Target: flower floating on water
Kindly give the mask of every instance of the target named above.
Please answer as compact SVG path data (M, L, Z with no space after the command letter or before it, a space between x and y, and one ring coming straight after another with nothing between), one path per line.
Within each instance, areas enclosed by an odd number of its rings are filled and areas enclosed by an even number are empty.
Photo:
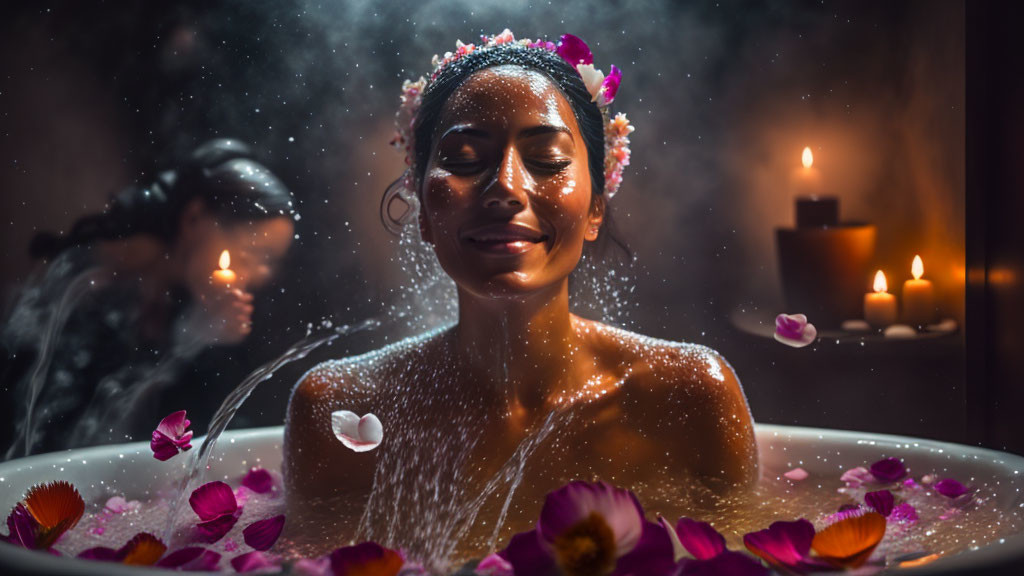
M779 314L776 318L776 330L774 336L777 341L792 347L800 348L808 345L814 342L817 337L816 327L808 322L806 315L802 314L789 315L787 314Z
M243 530L243 536L246 544L258 551L265 551L270 549L277 540L281 533L285 522L285 515L280 515L252 523Z
M381 444L383 437L383 428L379 419L374 415L370 413L360 417L353 412L346 410L341 410L331 413L331 419L332 431L337 439L350 449L356 452L364 452L372 450Z
M48 550L65 532L76 526L84 511L85 506L82 498L75 487L66 481L38 484L29 489L23 501L18 503L7 518L9 534L4 538L9 543L32 549Z
M180 452L188 450L192 447L190 443L194 433L186 428L190 427L190 422L186 417L186 411L182 410L172 413L164 418L153 432L151 440L151 448L155 459L166 461Z
M907 469L900 459L893 457L888 457L876 462L871 465L869 470L872 476L880 482L885 483L895 482L904 478L907 474Z
M868 512L845 519L831 525L814 535L811 546L821 558L836 567L849 568L856 568L864 564L884 536L886 529L886 520L880 513Z
M211 481L193 491L189 499L190 505L202 521L196 525L199 533L199 539L204 542L211 543L218 541L233 528L241 512L233 492L228 484L220 481Z
M955 499L967 493L969 489L957 480L950 478L945 478L935 483L934 488L940 494L948 498Z
M545 574L558 573L570 576L593 574L669 574L673 567L672 543L666 531L657 524L645 520L643 510L633 493L602 482L592 483L575 481L547 495L536 530L515 535L501 555L513 565L516 574Z

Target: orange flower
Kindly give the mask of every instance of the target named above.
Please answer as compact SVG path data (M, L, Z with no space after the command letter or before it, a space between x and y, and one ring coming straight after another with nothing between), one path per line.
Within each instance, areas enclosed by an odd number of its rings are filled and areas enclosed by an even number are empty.
M77 525L84 511L84 501L74 486L64 480L36 485L28 490L24 500L25 507L39 525L37 539L37 545L42 548L49 548L63 533Z
M847 518L829 526L815 535L812 542L812 549L823 559L836 566L854 568L858 567L866 561L885 534L886 520L882 515L875 512L869 512L862 515Z
M121 563L131 565L149 566L153 565L159 560L168 547L150 533L139 533L123 548L124 554Z

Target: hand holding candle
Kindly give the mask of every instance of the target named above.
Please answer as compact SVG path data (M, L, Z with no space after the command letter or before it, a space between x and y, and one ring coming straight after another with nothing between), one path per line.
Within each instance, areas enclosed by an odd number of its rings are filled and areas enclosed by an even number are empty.
M224 250L221 254L219 260L219 268L213 272L212 277L215 281L229 286L235 282L237 278L235 272L230 269L230 255L228 250Z
M883 272L879 269L875 276L873 284L874 292L865 294L864 299L864 316L866 321L874 327L881 328L895 323L897 316L897 308L895 296L887 292L887 282Z
M914 259L912 265L912 273L914 278L905 281L902 292L904 321L913 326L921 326L933 322L935 318L934 293L932 282L922 278L924 272L923 261L918 254Z

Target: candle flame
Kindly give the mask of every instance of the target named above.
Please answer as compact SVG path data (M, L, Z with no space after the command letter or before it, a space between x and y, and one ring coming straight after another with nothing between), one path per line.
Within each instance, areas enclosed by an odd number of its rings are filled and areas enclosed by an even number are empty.
M804 147L802 154L802 163L805 168L810 168L813 164L813 154L810 147Z
M229 269L231 261L230 259L230 255L228 250L224 250L221 254L219 258L219 265L220 269L225 270Z
M923 275L924 270L922 258L916 254L912 264L912 273L915 279L920 279Z
M887 292L887 282L886 278L884 274L881 270L878 270L875 275L873 284L873 288L876 293L883 293Z

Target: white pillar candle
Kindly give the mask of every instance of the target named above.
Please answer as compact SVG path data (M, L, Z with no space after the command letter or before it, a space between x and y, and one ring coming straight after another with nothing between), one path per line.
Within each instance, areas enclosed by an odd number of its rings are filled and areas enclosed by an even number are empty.
M887 292L887 282L883 272L878 269L873 284L874 292L865 294L864 299L864 316L866 321L874 327L881 328L895 323L897 316L897 308L895 296Z
M903 286L902 296L904 321L908 324L915 326L920 326L932 323L935 318L934 292L932 282L922 278L924 270L922 260L919 255L913 259L912 269L913 279L906 280Z

